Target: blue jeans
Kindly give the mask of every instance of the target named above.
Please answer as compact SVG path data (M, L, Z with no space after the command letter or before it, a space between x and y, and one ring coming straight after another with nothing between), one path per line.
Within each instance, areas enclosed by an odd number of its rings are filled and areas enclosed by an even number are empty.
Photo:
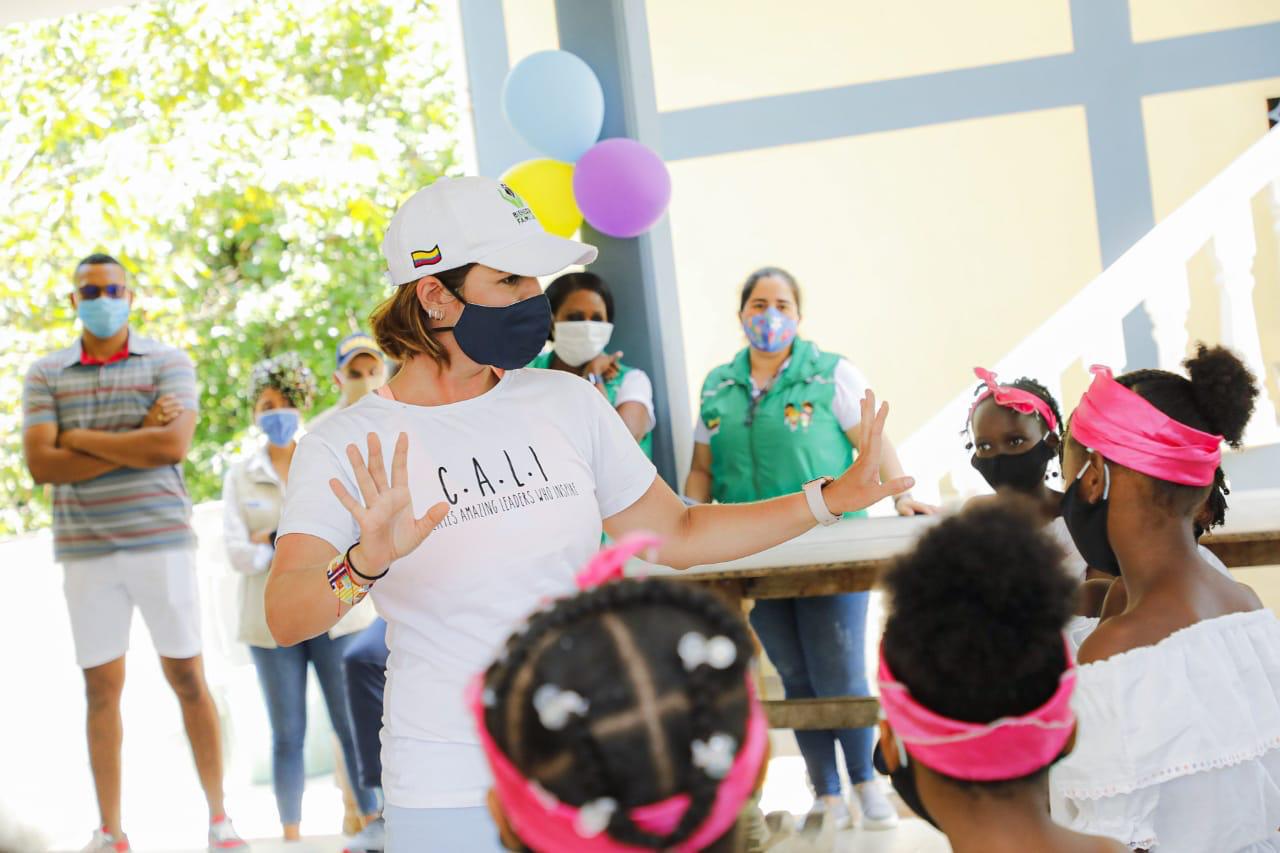
M787 699L870 695L865 670L865 629L868 592L793 599L757 600L749 620L781 678ZM800 731L794 732L815 791L820 796L839 794L842 790L835 750L837 742L843 750L851 783L856 784L873 778L871 759L874 732L869 728L824 731Z
M267 649L249 646L265 698L272 731L273 749L273 784L282 825L300 824L303 789L305 785L304 752L308 661L315 669L334 731L340 742L347 768L355 767L356 758L340 665L342 652L353 639L353 635L332 639L324 634L294 646ZM371 814L377 812L377 799L374 792L363 786L352 785L362 814Z
M372 788L381 788L380 736L382 721L388 650L386 643L386 622L379 617L364 630L357 634L344 652L342 658L350 720L357 754L356 766L361 786Z
M402 808L387 803L384 813L386 821L386 853L505 853L496 827L487 808L483 806L470 808Z

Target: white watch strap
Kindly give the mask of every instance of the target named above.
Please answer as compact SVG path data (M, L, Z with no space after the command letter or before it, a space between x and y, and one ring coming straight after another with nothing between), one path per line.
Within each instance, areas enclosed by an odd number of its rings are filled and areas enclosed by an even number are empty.
M807 482L804 486L804 491L809 508L816 521L823 526L829 526L838 522L840 517L830 512L821 489L832 479L827 477L822 477Z

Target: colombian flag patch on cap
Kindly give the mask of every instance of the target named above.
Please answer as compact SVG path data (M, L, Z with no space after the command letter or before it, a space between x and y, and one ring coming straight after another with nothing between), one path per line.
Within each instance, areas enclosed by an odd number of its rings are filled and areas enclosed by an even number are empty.
M434 265L440 262L442 257L438 244L429 251L417 250L411 252L412 263L415 268Z

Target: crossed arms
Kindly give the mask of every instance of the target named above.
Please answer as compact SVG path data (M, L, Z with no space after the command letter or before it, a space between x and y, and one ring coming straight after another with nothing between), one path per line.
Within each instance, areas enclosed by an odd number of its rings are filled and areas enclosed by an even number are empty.
M139 428L120 432L85 429L59 431L56 423L36 424L25 429L23 436L24 450L28 469L37 484L61 484L83 482L120 468L152 468L181 463L190 447L196 424L196 412L183 409L172 394L159 398Z

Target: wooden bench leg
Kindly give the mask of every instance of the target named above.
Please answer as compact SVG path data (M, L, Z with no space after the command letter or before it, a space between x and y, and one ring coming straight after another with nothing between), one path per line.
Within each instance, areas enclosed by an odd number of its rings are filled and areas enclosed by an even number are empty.
M777 701L767 701L763 702L770 727L798 730L829 730L872 727L878 724L879 704L875 697L831 697L821 698Z

